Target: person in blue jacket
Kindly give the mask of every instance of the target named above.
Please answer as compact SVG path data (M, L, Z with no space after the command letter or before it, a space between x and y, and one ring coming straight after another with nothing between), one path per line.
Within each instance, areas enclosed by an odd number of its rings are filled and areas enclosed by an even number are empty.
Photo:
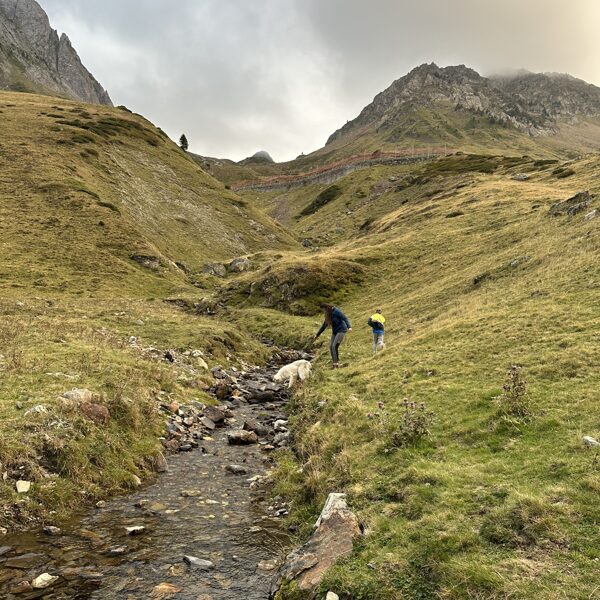
M347 333L353 331L349 320L339 308L329 304L321 304L320 307L325 315L324 322L314 338L315 341L327 328L331 326L332 332L330 343L330 351L333 363L333 369L339 368L339 348Z

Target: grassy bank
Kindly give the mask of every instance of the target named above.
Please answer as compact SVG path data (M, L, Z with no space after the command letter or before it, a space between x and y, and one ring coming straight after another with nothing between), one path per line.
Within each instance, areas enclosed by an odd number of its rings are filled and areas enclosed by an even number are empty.
M339 251L364 265L369 275L342 305L356 327L342 347L344 369L330 372L324 350L318 362L317 375L297 398L293 411L296 452L281 459L278 490L296 502L291 521L307 534L329 491L345 491L368 531L352 556L329 573L322 588L352 599L441 598L588 598L597 593L600 538L598 532L599 454L582 444L582 435L600 436L597 405L600 315L597 299L600 284L598 219L585 220L584 215L550 217L548 208L583 188L598 193L599 159L591 157L572 166L576 173L570 180L557 180L551 171L536 173L526 182L511 181L509 173L472 174L471 185L456 189L453 175L436 181L453 193L420 201L418 211L408 202L375 220L370 235L338 246L321 255L324 261ZM367 317L378 306L388 318L387 351L373 358ZM513 407L501 398L509 366L520 365L527 391ZM406 401L424 405L424 435Z
M2 436L0 455L4 477L0 487L0 502L4 508L0 526L15 527L32 525L53 510L60 517L70 514L76 506L102 499L136 486L138 478L151 478L163 449L159 441L166 419L159 406L176 401L183 404L191 401L212 402L205 392L213 377L194 357L185 355L185 351L200 350L209 366L239 364L239 360L260 360L266 350L232 325L185 313L160 301L77 301L29 299L24 301L3 301L0 305L1 375L0 384ZM97 395L95 402L107 408L111 417L105 422L96 422L60 396L73 388L89 389ZM16 494L16 480L32 481L33 485L29 494ZM163 360L163 353L169 349L175 350L179 358L175 365ZM130 343L131 335L137 338L135 344Z

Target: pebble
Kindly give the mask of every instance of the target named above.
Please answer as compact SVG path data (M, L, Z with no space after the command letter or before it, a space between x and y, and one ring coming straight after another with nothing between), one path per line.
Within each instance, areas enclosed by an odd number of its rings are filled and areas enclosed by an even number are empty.
M31 485L32 485L30 481L20 480L16 482L16 489L17 493L21 494L30 492Z
M185 498L190 498L201 497L202 495L202 491L196 490L185 490L181 492L181 496Z
M326 596L325 600L339 600L339 596L336 593L329 591Z
M57 536L61 534L61 529L57 527L53 526L45 526L43 529L43 533L50 536Z
M183 560L191 567L196 568L202 570L209 570L213 569L215 565L210 561L191 556L184 556Z
M216 424L210 419L207 417L201 417L200 422L203 426L212 431L216 428Z
M185 565L177 564L179 565L171 565L168 570L170 576L175 577L179 577L185 574L186 570L186 569Z
M584 436L583 439L583 443L588 446L591 447L596 447L600 446L600 442L597 441L597 440L590 436Z
M106 501L101 500L97 502L95 506L100 509L103 508L105 508L107 505Z
M263 560L258 563L257 567L259 570L266 571L272 571L276 569L278 565L278 561L276 560Z
M167 461L165 457L162 453L159 453L156 458L154 467L156 472L160 473L167 472L168 470L168 465Z
M169 598L181 592L181 588L178 587L168 582L164 582L154 587L152 593L151 598L158 600Z
M146 527L142 526L133 526L129 527L125 527L127 535L133 536L138 535L144 532Z
M116 547L112 547L106 552L108 556L118 556L122 555L126 553L128 549L127 546L120 546Z
M16 595L31 592L33 591L33 587L31 585L28 581L23 581L10 588L10 593Z
M235 475L246 475L248 472L246 468L240 465L231 464L226 467L227 471Z
M227 434L228 443L231 445L247 445L254 444L258 443L258 437L256 433L252 431L240 430L235 430Z
M288 421L280 419L281 420L277 420L274 424L274 427L275 431L280 432L285 432L287 431L287 427Z
M54 584L60 577L50 575L49 573L44 573L32 580L32 587L35 589L44 589Z

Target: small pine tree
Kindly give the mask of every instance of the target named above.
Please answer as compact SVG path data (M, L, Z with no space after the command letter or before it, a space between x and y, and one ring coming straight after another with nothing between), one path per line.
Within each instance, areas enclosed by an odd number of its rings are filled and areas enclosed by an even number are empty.
M182 150L187 151L189 147L189 144L186 136L184 135L186 134L182 134L180 138L179 144Z

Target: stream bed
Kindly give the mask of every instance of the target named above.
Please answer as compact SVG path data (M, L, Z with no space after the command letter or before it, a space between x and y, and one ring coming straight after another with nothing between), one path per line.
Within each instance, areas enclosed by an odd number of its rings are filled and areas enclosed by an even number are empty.
M59 525L61 530L53 535L42 532L19 533L0 538L0 598L9 600L42 598L56 600L61 599L120 600L172 598L176 600L266 600L278 565L290 543L289 535L280 523L286 507L271 504L269 492L260 481L271 465L270 453L275 447L286 443L285 412L288 390L272 383L272 376L279 364L299 357L283 351L267 367L240 372L217 372L217 390L229 415L223 425L198 440L198 448L172 455L168 460L168 471L157 478L156 482L129 495L115 499ZM227 435L242 429L244 422L258 424L260 442L247 445L231 445ZM44 572L59 578L46 589L32 589L21 582L30 582ZM130 535L125 528L144 527L137 535Z

